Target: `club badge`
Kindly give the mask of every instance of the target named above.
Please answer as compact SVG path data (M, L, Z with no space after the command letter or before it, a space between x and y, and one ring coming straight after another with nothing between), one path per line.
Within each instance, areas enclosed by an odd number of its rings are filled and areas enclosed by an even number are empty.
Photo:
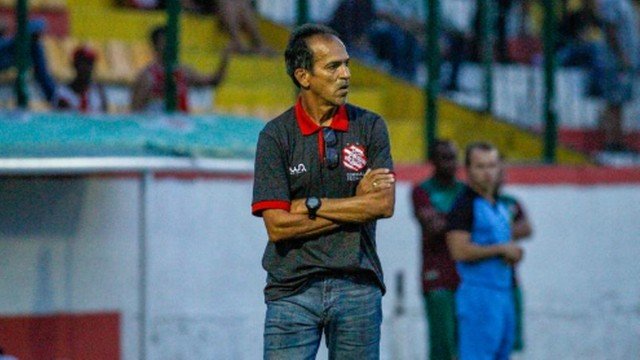
M342 162L344 167L352 171L358 172L365 168L367 164L367 160L364 146L360 145L348 144L342 151Z

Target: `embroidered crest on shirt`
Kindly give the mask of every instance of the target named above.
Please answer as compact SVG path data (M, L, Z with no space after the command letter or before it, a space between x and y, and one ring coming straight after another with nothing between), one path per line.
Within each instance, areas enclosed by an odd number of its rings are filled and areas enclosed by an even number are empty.
M348 144L342 151L342 162L344 167L352 171L358 172L365 168L367 164L367 160L364 146L355 144Z

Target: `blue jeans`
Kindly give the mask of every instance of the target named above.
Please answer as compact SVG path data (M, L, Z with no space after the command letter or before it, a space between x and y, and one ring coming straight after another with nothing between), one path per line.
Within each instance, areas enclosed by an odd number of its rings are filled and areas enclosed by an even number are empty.
M330 359L379 359L380 327L382 321L381 290L373 281L354 276L346 275L345 276L323 277L314 278L303 291L291 296L267 302L267 308L264 335L264 359L277 360L315 359L323 331L325 335Z

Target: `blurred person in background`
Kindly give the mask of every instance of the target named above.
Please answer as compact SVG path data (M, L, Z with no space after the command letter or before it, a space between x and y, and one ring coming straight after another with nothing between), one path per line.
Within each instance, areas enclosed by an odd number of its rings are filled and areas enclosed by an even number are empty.
M75 73L74 79L67 86L59 86L56 90L53 102L53 107L62 110L71 110L85 113L108 112L108 103L106 94L103 86L94 82L94 65L97 58L97 53L91 48L83 44L75 49L72 56L72 62Z
M323 25L307 24L292 31L285 53L287 73L300 91L296 104L266 124L259 136L256 154L252 207L252 214L263 218L268 238L262 264L267 273L267 284L264 291L267 308L264 331L264 359L314 359L324 333L330 359L379 359L382 315L381 299L385 289L381 264L376 249L376 221L393 216L395 199L395 179L386 124L379 115L347 103L351 75L347 50L335 31Z
M513 299L513 265L519 262L523 255L523 249L513 241L510 212L507 205L495 195L500 181L501 163L499 152L493 145L483 142L476 142L467 146L465 153L465 164L469 183L458 196L447 217L447 228L446 241L452 257L455 261L461 281L456 293L456 308L458 324L459 356L461 360L477 359L496 360L505 360L509 358L513 348L516 326L515 321L515 305Z
M498 201L506 205L510 215L511 221L511 227L512 239L517 242L532 237L533 229L523 205L513 196L502 191L504 180L504 168L502 168L500 174L500 180L496 192ZM515 309L516 323L515 336L513 348L514 353L523 351L525 346L524 337L524 311L523 292L517 274L517 268L514 264L513 271L513 294Z
M411 4L398 0L342 0L337 6L327 24L339 33L348 49L353 56L373 65L382 64L392 75L411 82L420 82L425 80L418 75L418 70L426 55L426 28L425 24L426 12L422 4ZM441 49L444 60L449 63L448 71L443 72L443 88L447 91L457 91L460 67L466 56L467 31L465 21L446 17L444 11L441 15Z
M29 57L30 65L33 69L35 78L45 98L49 102L53 101L56 85L54 80L48 70L46 57L40 39L41 35L45 32L46 22L42 19L33 19L28 21L28 32L30 36L29 51ZM16 38L8 34L8 25L0 17L0 71L4 71L15 66L17 61L16 56Z
M413 187L412 195L414 214L421 227L422 235L422 270L421 275L429 337L429 360L451 360L457 358L456 320L455 303L455 291L459 283L459 277L455 268L455 264L449 253L446 242L447 221L446 217L459 193L464 189L464 184L455 177L458 166L457 159L457 149L451 141L445 140L437 140L431 147L430 160L434 168L434 175Z
M17 358L11 355L5 353L4 349L1 346L0 348L0 360L18 360Z
M419 37L422 37L423 22L417 19L405 18L399 15L400 8L382 4L374 0L341 0L328 23L328 25L339 33L349 52L355 57L375 62L377 60L388 62L392 74L408 81L414 81L418 63L421 58L424 45L419 42Z
M213 14L217 17L219 28L224 32L229 35L230 39L229 47L232 52L244 54L255 54L267 56L271 56L276 55L275 51L267 45L261 33L259 28L257 15L252 5L250 0L181 0L182 5L185 9L205 14ZM248 43L244 42L243 36L248 37Z
M161 26L153 29L150 35L151 42L154 52L154 60L137 77L133 84L130 109L135 112L147 111L156 112L164 112L165 84L165 76L164 53L166 45L166 26ZM188 96L189 86L201 87L210 86L215 88L220 85L226 75L229 61L229 50L225 49L222 53L222 57L215 73L211 75L204 75L185 65L178 65L174 75L177 92L177 111L189 113L189 103Z
M118 0L122 3L127 6L129 6L140 9L144 9L151 10L160 8L163 4L165 0Z
M633 91L632 84L637 71L640 58L639 45L640 41L638 15L630 0L586 0L595 12L595 16L600 25L604 35L604 46L601 63L604 67L601 72L602 76L601 81L604 99L606 104L600 119L600 128L604 135L605 142L603 150L611 152L626 152L630 150L624 140L623 117L624 105L632 100Z
M583 69L587 74L586 83L584 87L584 95L591 97L603 97L603 92L602 85L603 70L605 66L603 62L602 40L600 34L600 26L596 17L594 6L594 2L586 1L578 7L568 9L562 16L559 23L558 30L559 37L558 42L558 50L556 54L559 66L566 67L575 67Z

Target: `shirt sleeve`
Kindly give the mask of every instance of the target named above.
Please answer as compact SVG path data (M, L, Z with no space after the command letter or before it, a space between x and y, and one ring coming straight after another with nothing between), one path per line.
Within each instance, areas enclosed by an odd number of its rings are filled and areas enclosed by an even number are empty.
M519 201L515 200L514 202L514 206L513 221L515 222L525 220L527 219L527 215L523 207Z
M457 198L451 210L447 215L447 222L448 224L447 231L459 230L471 233L473 226L473 198L464 193Z
M263 211L269 209L282 209L288 211L290 210L290 194L283 148L274 137L266 131L264 129L260 134L257 146L256 153L254 173L253 195L252 206L252 214L256 216L261 216Z
M428 193L418 184L414 186L411 196L413 205L414 213L417 215L420 209L428 208L432 207Z
M367 153L369 168L373 169L382 168L387 168L393 171L393 163L391 155L389 136L386 124L382 118L377 117L373 122L371 139Z

